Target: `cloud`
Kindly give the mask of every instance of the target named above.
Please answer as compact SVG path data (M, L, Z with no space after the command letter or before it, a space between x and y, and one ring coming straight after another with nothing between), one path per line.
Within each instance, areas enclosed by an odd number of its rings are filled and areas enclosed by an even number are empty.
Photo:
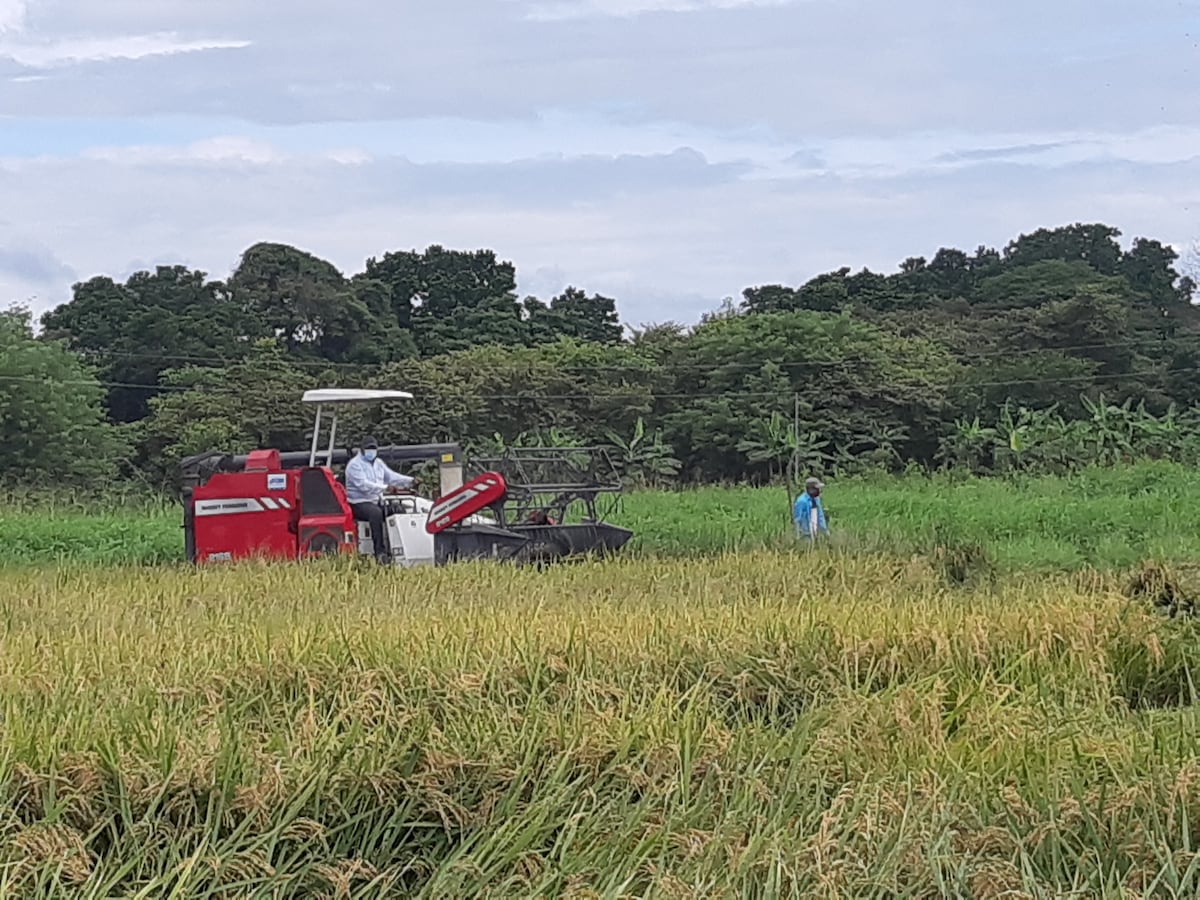
M959 162L974 162L998 160L1009 160L1022 157L1033 157L1046 154L1047 152L1079 144L1079 141L1052 141L1050 142L1032 143L1013 146L995 147L979 147L967 149L956 149L941 154L936 158L940 162L954 163Z
M74 278L74 270L63 262L51 251L41 246L22 244L6 244L0 243L0 278L7 276L27 283L41 285L58 285L67 280Z
M263 239L296 243L354 272L366 257L401 246L495 247L542 296L571 283L615 296L629 321L690 320L751 283L800 280L841 265L889 268L905 257L949 246L1002 245L1021 230L1096 218L1182 246L1200 236L1200 137L1195 0L1069 0L996 4L877 0L524 0L386 4L371 0L292 0L287 5L239 0L0 0L0 247L47 246L78 273L119 272L136 260L173 260L224 275L247 245ZM0 300L31 290L24 275L0 272ZM35 286L41 304L65 300L69 279Z
M25 68L42 69L96 62L129 61L223 49L243 49L251 46L251 41L220 38L187 39L170 30L148 33L89 34L85 35L57 33L57 29L48 36L40 29L30 27L30 4L25 0L0 0L0 60L9 60ZM15 83L29 83L32 78L13 78Z
M9 32L19 31L24 25L26 6L25 0L0 0L0 35Z
M0 41L0 55L28 68L44 69L73 64L122 60L132 60L224 49L239 49L251 46L250 42L242 40L186 40L172 33L35 42Z
M352 163L229 139L204 149L10 161L0 167L0 191L6 198L0 247L14 247L17 236L54 250L82 278L104 273L124 278L132 261L176 262L225 277L245 248L261 239L288 242L322 256L347 272L360 271L367 257L396 249L419 249L434 243L466 249L488 247L517 264L520 290L548 298L570 284L615 297L626 322L690 321L754 283L797 283L843 265L889 271L910 254L932 256L940 246L1002 245L1022 231L1080 220L1109 222L1131 237L1150 236L1182 246L1200 234L1200 159L1137 164L1100 159L1048 169L1025 162L986 162L870 177L804 169L775 177L745 178L745 166L711 161L694 149L661 154L530 158L500 163L416 163L402 159L357 157ZM74 274L24 256L17 272L0 271L0 304L25 297L32 274L42 277L33 306L38 313L67 299Z
M864 177L887 177L924 170L969 167L992 162L1022 161L1051 168L1097 161L1163 164L1200 159L1200 123L1194 126L1165 126L1129 131L1068 131L1009 133L948 131L917 133L886 138L837 138L824 143L819 150L805 148L786 158L785 163Z
M600 16L617 17L629 17L649 13L675 13L711 10L728 10L756 6L784 6L796 0L548 0L548 2L536 2L529 5L527 18L536 21L559 21Z
M478 0L389 4L366 0L295 0L281 16L278 5L215 0L198 3L181 0L57 0L52 7L30 6L29 39L52 41L130 34L175 34L180 41L249 43L236 51L144 57L135 65L67 68L56 78L0 93L0 114L28 116L220 116L258 123L379 122L421 117L532 122L546 109L612 113L637 126L669 121L723 130L759 126L796 143L818 136L888 137L921 131L996 129L1001 121L1014 131L1075 130L1117 131L1197 122L1194 3L1165 0L1036 3L1030 0L1001 4L823 0L720 8L694 1L687 15L591 15L551 21L528 19L531 3ZM1030 40L1028 22L1039 22L1036 40Z
M269 143L237 136L219 136L183 146L155 145L108 146L91 148L83 153L84 158L104 161L126 166L143 166L149 164L225 163L234 162L264 165L284 159L283 154Z

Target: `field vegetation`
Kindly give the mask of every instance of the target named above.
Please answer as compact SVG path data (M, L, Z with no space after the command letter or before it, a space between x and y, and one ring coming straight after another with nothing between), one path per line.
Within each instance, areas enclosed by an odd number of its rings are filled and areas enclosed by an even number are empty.
M598 561L541 572L481 564L402 573L346 565L244 566L204 571L114 566L10 569L0 572L1 846L0 890L7 896L576 896L1010 896L1194 896L1200 885L1200 764L1196 762L1193 680L1200 649L1195 625L1130 596L1123 577L1093 573L1013 576L972 586L954 585L925 557L765 550L698 559Z
M969 549L999 572L1127 567L1149 558L1180 562L1200 558L1200 476L1192 467L1166 462L1090 468L1063 476L1014 473L1001 479L954 474L858 477L831 481L825 497L836 547L843 552L931 553L940 548ZM139 494L99 496L11 492L4 497L0 520L0 565L63 563L169 563L183 559L182 512L177 504ZM627 553L640 557L674 557L792 546L789 491L782 487L729 487L635 491L621 496L608 518L636 531Z

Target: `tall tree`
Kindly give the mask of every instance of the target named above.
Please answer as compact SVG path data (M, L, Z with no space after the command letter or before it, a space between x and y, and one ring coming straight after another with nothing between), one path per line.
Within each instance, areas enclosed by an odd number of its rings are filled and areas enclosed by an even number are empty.
M1115 227L1097 223L1091 224L1076 223L1069 226L1050 229L1040 228L1028 235L1022 234L1008 244L1005 251L1005 261L1008 265L1019 266L1051 260L1060 260L1066 262L1082 261L1105 276L1118 274L1122 258L1122 251L1117 239L1122 233Z
M1161 306L1170 306L1191 302L1190 291L1185 285L1179 285L1180 274L1174 267L1180 256L1173 248L1158 241L1138 237L1134 241L1130 250L1123 255L1121 262L1121 273L1135 291L1149 302Z
M168 489L177 485L177 463L185 456L210 450L241 452L270 446L284 451L306 450L310 446L312 414L300 401L304 390L321 387L362 386L365 376L333 366L300 365L274 339L265 339L250 347L245 358L223 369L184 365L163 373L164 392L151 401L151 415L139 425L138 463L154 482ZM353 433L362 413L353 406L339 413L339 431Z
M72 300L43 315L42 324L47 340L60 340L98 365L101 379L111 385L107 398L108 411L116 422L130 422L145 417L149 399L157 394L159 375L168 368L187 363L218 366L242 358L250 340L264 335L261 323L232 299L222 282L209 280L204 272L181 266L158 266L154 272L142 271L132 274L123 285L104 275L74 285Z
M529 334L516 294L516 275L513 263L499 260L491 250L455 251L434 244L421 253L410 251L391 252L366 261L365 276L388 285L393 313L400 324L409 324L420 353L426 356L488 344L524 345Z
M287 350L297 358L341 363L380 364L402 355L413 345L393 318L386 290L368 280L347 281L339 270L330 263L289 245L259 242L246 250L228 284L234 300L260 320L263 330L276 336Z
M623 334L614 299L598 295L589 296L582 290L570 286L563 293L551 299L548 305L535 298L527 298L524 305L528 321L531 342L538 343L557 340L563 337L604 344L621 342Z
M709 478L743 470L747 462L738 446L753 421L770 421L773 415L793 419L795 397L799 397L803 432L815 443L827 442L830 459L866 447L902 426L910 431L901 449L909 453L931 452L944 396L956 369L948 355L928 340L899 338L847 314L833 315L808 311L723 318L700 326L665 364L675 377L669 391L677 397L665 419L669 439L693 475Z
M104 410L105 393L94 372L60 342L35 339L31 314L25 308L16 307L0 312L0 479L10 482L51 486L87 484L95 487L115 475L126 448L122 434L106 420Z

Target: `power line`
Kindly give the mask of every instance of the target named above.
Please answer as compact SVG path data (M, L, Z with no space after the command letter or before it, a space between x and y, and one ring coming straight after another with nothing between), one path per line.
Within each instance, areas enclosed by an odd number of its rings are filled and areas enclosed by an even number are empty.
M1054 347L1033 347L967 351L949 354L955 362L1031 356L1042 354L1074 352L1194 343L1200 350L1200 333L1180 336L1133 339L1116 342L1065 345ZM817 358L787 361L768 359L753 363L726 362L718 363L701 363L671 362L668 366L674 370L706 372L737 370L757 371L769 365L785 368L834 364L875 364L888 357L882 352L875 356L842 357L828 360ZM214 354L159 354L147 352L123 352L103 350L79 350L72 352L85 359L208 363L229 366L243 363L247 359ZM316 360L295 360L280 356L280 362L294 368L328 370L378 371L387 366L424 361L420 358L395 360L387 363L362 363ZM637 357L628 365L608 365L589 363L564 364L556 367L559 372L612 372L636 374L653 374L655 370L636 366ZM510 348L514 350L535 349L521 345ZM657 361L643 356L642 361L652 364Z
M658 393L648 388L644 390L616 390L598 395L595 391L586 393L549 395L532 392L520 394L470 394L473 398L482 400L551 401L615 400L623 396L653 401L660 400L683 400L735 398L780 398L780 391L724 391L717 393L701 391ZM30 376L0 375L0 381L11 383L44 384L48 381L55 385L183 393L195 391L212 396L244 396L248 391L236 387L226 386L209 387L202 385L168 385L80 379L43 379ZM1200 366L1190 366L1165 371L1147 371L984 382L969 382L948 386L950 390L1006 387L1052 385L1156 377L1200 372Z

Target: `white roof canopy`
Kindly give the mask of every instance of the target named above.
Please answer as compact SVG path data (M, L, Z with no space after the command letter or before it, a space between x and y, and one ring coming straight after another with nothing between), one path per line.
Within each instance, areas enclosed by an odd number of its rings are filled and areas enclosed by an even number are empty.
M347 389L335 389L319 389L306 391L302 397L302 402L320 404L381 402L385 400L400 399L413 399L413 395L408 392L393 390Z

